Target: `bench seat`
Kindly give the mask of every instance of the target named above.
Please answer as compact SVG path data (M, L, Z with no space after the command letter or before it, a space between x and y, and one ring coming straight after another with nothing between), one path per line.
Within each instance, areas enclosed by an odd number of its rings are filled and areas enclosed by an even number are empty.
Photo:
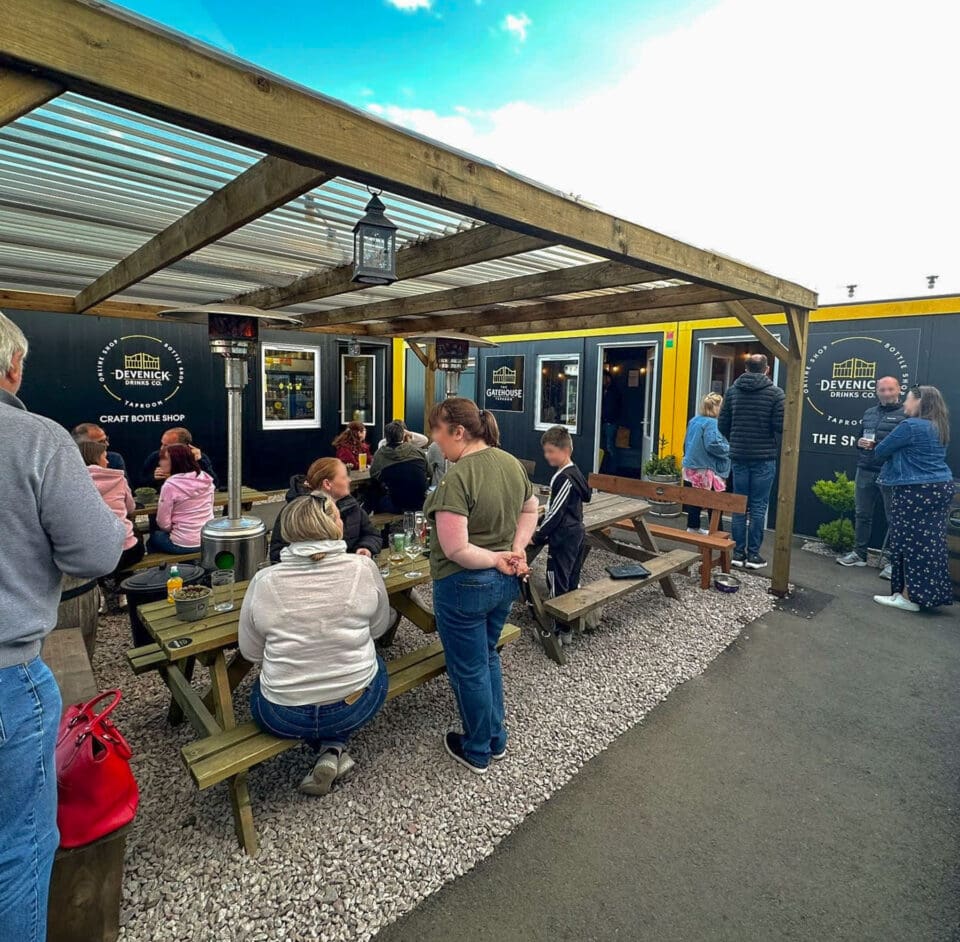
M166 663L166 657L158 644L151 643L127 651L125 656L132 671L135 675L140 675L159 668Z
M279 738L262 731L251 721L216 735L187 744L180 750L183 760L198 789L206 789L301 744L300 740ZM441 644L439 640L388 662L389 679L387 699L391 699L427 682L445 671L445 661ZM499 646L515 641L520 635L520 627L506 623L501 634Z
M130 567L130 572L136 572L164 564L171 565L180 562L196 562L200 560L201 552L193 552L195 553L177 554L153 553L147 553L141 561Z
M631 579L614 579L609 576L602 577L581 588L569 592L556 598L545 600L543 604L544 609L549 615L562 622L572 624L604 605L651 584L675 572L684 570L697 561L697 554L683 550L673 550L667 553L651 558L642 564L650 571L650 577Z

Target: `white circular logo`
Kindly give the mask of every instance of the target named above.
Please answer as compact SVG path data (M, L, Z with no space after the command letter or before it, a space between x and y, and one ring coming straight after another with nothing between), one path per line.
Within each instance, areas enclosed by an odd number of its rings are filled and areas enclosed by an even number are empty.
M127 408L144 410L158 408L175 396L182 386L184 377L183 361L178 351L167 342L148 335L126 335L110 341L99 354L97 362L98 381L108 394Z

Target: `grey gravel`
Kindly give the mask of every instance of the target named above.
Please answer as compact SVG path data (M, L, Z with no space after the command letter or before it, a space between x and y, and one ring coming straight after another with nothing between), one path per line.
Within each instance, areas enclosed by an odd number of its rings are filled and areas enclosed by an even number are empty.
M510 619L528 630L502 653L510 739L508 756L480 778L458 767L443 753L442 734L457 723L456 708L445 676L388 703L376 720L350 743L358 769L347 783L322 799L301 795L295 786L313 763L308 749L292 750L250 771L249 782L261 852L251 859L237 845L225 786L197 792L179 758L179 748L193 737L188 726L168 726L166 689L156 675L131 676L122 654L131 645L127 618L116 614L102 618L94 666L101 687L121 686L125 696L115 716L135 751L133 767L142 791L138 815L128 838L120 937L124 942L177 940L365 940L490 853L523 819L681 683L697 675L753 620L773 607L766 580L743 573L743 588L733 596L700 589L696 573L677 578L681 601L667 600L655 585L605 608L598 632L580 637L567 651L570 663L562 669L546 658L533 636L526 611L518 603ZM431 640L404 619L390 656L398 656ZM584 580L594 578L616 558L595 550L586 561ZM239 722L248 719L249 676L234 698ZM429 604L429 586L416 590Z

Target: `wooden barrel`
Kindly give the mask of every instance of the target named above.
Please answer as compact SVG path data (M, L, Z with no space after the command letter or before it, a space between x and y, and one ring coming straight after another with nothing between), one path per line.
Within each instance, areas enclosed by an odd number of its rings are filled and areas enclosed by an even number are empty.
M89 657L92 657L96 638L99 604L96 580L83 579L64 575L61 584L61 602L58 609L56 629L71 628L79 628Z
M949 559L949 565L954 597L960 600L960 481L955 481L955 494L948 512L948 521L947 536Z

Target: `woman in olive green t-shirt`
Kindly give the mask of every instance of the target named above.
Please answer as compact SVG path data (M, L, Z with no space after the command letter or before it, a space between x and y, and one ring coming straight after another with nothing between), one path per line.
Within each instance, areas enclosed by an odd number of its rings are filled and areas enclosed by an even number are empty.
M519 594L518 577L528 573L525 551L537 523L537 501L527 474L517 459L499 448L499 430L494 416L466 398L451 398L434 406L428 419L431 431L445 458L454 463L423 506L435 525L430 558L437 628L444 648L448 677L456 699L463 725L463 733L448 732L443 743L451 757L478 775L485 772L490 760L504 758L506 747L501 669L497 644L509 611Z

